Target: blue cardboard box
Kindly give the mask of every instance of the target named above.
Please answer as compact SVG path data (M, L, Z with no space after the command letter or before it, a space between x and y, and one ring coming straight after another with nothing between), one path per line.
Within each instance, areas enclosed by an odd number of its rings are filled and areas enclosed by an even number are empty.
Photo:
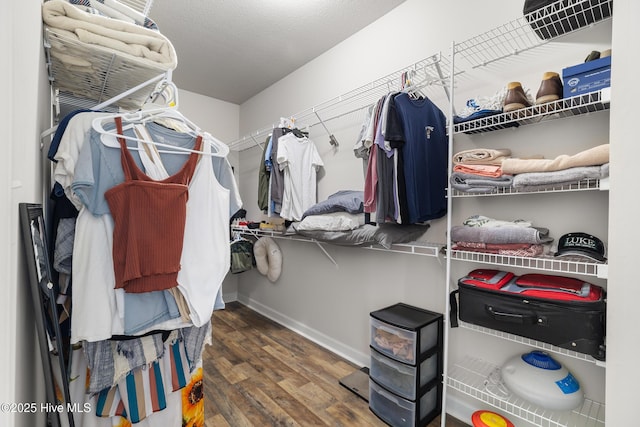
M563 97L566 98L583 94L590 92L599 90L610 86L611 60L611 56L606 57L562 69L563 89Z

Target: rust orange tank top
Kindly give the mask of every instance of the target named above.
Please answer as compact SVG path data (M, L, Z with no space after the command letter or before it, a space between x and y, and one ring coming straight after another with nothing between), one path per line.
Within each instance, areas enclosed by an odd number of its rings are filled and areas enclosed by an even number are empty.
M109 205L114 222L113 243L113 256L115 279L115 288L123 288L127 292L137 293L168 289L178 286L177 279L182 251L186 216L186 206L188 198L188 185L193 175L199 157L199 153L191 153L182 168L175 174L163 180L156 181L145 174L137 165L128 149L124 138L118 137L121 149L121 157L125 180L105 192L105 197ZM118 135L122 136L122 120L119 116L115 119ZM202 136L196 139L195 150L200 151L202 143Z

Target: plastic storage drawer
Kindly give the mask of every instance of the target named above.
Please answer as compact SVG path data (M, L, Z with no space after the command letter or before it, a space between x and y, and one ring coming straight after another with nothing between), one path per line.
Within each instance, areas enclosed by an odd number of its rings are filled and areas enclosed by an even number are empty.
M443 315L401 303L370 313L371 337L370 345L382 354L404 363L415 365L434 347L442 348L442 316Z
M409 401L398 396L386 390L371 379L369 382L369 406L371 411L382 420L392 427L421 427L425 426L440 414L441 398L441 383L435 383L433 387L427 391L415 402Z
M407 365L387 357L373 349L371 350L370 369L370 377L385 388L393 393L410 400L415 400L427 386L431 382L439 378L440 353L434 348L430 355L416 366Z

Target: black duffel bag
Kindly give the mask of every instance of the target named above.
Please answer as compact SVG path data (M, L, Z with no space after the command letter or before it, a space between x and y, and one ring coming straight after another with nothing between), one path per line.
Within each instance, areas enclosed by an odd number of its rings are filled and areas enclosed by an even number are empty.
M612 12L612 0L525 0L523 10L524 17L540 39L545 40L553 38L601 20L610 17Z

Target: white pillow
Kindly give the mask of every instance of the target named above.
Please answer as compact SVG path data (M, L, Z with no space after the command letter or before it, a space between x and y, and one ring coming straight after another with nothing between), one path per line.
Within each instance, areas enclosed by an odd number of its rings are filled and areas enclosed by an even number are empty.
M296 230L302 230L313 231L317 230L334 231L345 231L352 230L364 225L364 214L353 214L346 212L335 212L326 214L306 216L300 223L295 226Z

